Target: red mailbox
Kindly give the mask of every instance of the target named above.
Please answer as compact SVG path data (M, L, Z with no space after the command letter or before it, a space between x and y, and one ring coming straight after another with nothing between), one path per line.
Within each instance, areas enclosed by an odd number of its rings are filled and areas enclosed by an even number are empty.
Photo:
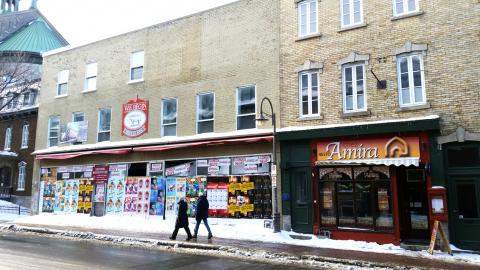
M446 221L448 220L448 213L446 197L446 188L442 186L437 186L429 188L428 189L429 211L431 220Z

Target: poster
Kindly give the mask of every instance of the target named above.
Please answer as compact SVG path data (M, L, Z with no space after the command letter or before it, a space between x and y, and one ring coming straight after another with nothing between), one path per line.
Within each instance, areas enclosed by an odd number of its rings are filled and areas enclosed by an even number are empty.
M56 182L54 178L53 177L51 178L47 178L47 180L43 181L42 198L42 207L41 205L42 212L49 213L54 213L55 197Z
M323 208L326 209L332 209L333 205L333 201L332 190L329 188L323 188L321 191L321 195L323 204Z
M205 193L207 189L207 178L204 176L197 176L190 178L186 178L186 201L188 205L188 209L187 212L188 216L193 217L195 217L196 213L196 208L198 203L198 199L200 194L205 194Z
M151 185L151 181L150 177L137 177L138 188L137 199L137 205L136 209L138 214L147 215L149 214L150 200Z
M389 205L388 190L384 188L378 188L378 209L381 211L389 211Z
M120 165L110 165L109 170L109 174L107 186L106 199L106 214L119 214L123 213L124 208L126 187L126 183L125 179L127 171L127 167L124 163Z
M136 213L137 211L138 186L138 181L136 177L128 177L126 181L125 191L124 212L127 213Z
M231 176L229 180L228 197L228 215L234 217L253 217L253 213L255 209L253 201L254 201L254 190L255 186L250 176ZM258 162L258 159L251 158L250 162Z
M165 207L164 203L165 197L165 189L166 179L161 177L152 177L151 181L152 181L151 185L150 202L150 208L149 213L150 215L154 215L163 216L164 212L164 207Z
M60 214L64 212L65 206L65 181L61 180L63 181L56 181L55 186L55 196L54 213L56 214Z

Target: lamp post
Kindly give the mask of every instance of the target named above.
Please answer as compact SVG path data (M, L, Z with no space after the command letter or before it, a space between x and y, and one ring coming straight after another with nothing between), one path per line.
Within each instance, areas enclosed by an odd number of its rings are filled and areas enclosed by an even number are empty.
M272 144L273 146L272 151L273 157L272 155L271 169L272 191L272 200L273 222L273 228L275 233L280 231L280 215L278 211L277 193L276 174L276 160L277 162L276 155L276 117L270 98L264 97L261 102L260 107L260 113L257 119L256 117L256 122L258 126L262 126L270 119L272 120L273 132L273 140ZM263 111L263 107L264 101L267 101L269 105L271 110L271 114L267 113Z

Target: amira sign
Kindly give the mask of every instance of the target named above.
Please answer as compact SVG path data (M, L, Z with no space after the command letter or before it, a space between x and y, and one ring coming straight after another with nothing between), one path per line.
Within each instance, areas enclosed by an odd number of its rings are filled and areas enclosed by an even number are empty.
M135 100L131 100L127 103L123 104L122 115L122 134L128 137L133 138L138 137L148 132L148 100L144 100L138 99L138 95Z
M380 163L383 162L373 162L371 161L388 160L396 160L401 162L403 160L419 160L420 154L419 137L413 136L401 137L396 136L392 137L388 137L372 138L330 141L317 142L317 162L329 162L348 163L348 161Z

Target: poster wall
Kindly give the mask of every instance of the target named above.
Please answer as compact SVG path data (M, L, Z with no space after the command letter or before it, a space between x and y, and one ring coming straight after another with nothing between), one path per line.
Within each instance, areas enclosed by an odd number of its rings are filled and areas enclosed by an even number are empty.
M106 214L119 214L123 213L125 201L126 183L125 179L127 171L127 166L124 164L120 165L110 165L109 170L109 174L107 188L107 192Z
M165 192L166 179L162 177L153 177L151 178L152 184L151 182L150 204L150 208L149 213L150 215L154 215L163 216L164 212L164 208Z
M92 199L93 187L93 183L91 179L80 179L79 182L79 189L78 204L77 213L79 213L90 214L92 209Z
M79 180L62 180L56 182L55 198L54 213L58 214L77 213L79 193Z
M250 176L231 176L229 182L228 212L229 216L236 217L253 217L254 208L253 199L254 201L253 191L255 187L254 182L252 182Z
M55 199L56 180L53 178L49 178L45 181L42 181L43 185L42 194L43 194L42 205L42 212L49 213L53 213L54 211Z
M205 193L207 189L207 178L204 176L196 176L196 177L189 178L191 177L186 178L186 201L188 205L188 207L187 214L191 217L195 217L196 213L196 208L198 203L198 199L200 194L205 194Z
M147 215L149 214L150 198L151 186L151 181L150 177L137 177L138 188L137 203L137 212L138 214Z
M126 180L125 195L124 208L124 212L132 214L137 212L137 207L138 187L138 182L136 178L134 177L128 177Z

